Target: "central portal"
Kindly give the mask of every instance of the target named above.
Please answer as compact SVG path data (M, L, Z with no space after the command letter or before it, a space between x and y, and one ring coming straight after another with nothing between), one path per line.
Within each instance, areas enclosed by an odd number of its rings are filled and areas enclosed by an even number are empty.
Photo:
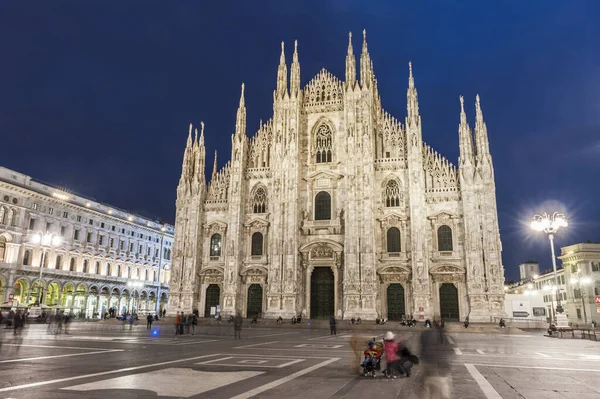
M335 298L334 285L334 274L330 267L315 267L311 276L311 294L310 313L311 319L328 319L334 315Z
M260 284L253 284L248 288L247 309L247 318L258 317L262 314L262 304L263 290Z
M402 285L397 283L389 285L387 289L387 301L388 311L387 315L389 320L394 320L399 321L405 319L405 306L404 289Z

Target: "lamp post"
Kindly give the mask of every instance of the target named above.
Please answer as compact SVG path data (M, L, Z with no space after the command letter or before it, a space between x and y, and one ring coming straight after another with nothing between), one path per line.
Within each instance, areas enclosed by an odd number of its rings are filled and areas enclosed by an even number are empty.
M46 257L46 250L51 248L60 246L62 242L61 236L50 232L42 233L41 231L34 234L31 239L31 242L36 245L40 245L42 248L42 256L40 265L39 276L40 286L39 291L38 302L41 307L42 302L43 287L41 287L43 271L44 266Z
M582 300L582 304L584 313L584 324L587 324L587 316L585 298L586 294L584 290L585 286L589 285L593 282L591 278L587 277L580 277L579 275L575 275L577 276L572 277L570 281L572 284L576 285L580 288L580 292Z
M541 215L535 215L531 223L531 228L535 230L544 232L548 237L550 242L555 283L556 289L555 293L557 302L556 312L560 314L563 310L559 295L559 287L556 264L556 260L554 248L554 235L560 227L567 227L568 224L564 214L555 212L551 216L545 213Z

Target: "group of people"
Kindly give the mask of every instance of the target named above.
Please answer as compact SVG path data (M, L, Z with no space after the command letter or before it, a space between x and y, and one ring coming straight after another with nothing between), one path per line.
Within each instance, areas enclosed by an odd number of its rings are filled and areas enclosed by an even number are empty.
M12 310L5 312L0 312L0 325L4 325L8 328L13 327L13 331L15 335L20 334L26 323L28 319L29 314L26 310L22 311L20 309L16 311Z
M183 312L177 312L175 320L175 335L180 335L189 334L194 335L196 326L198 323L199 313L197 309L194 309L192 313L186 314Z
M375 371L379 370L382 357L386 359L386 368L384 372L385 376L389 379L396 379L398 374L410 377L413 365L419 362L418 358L410 352L406 346L401 342L396 342L394 334L389 330L385 335L382 342L377 342L375 338L368 343L368 347L364 352L364 360L361 365L365 376L370 375L375 376Z

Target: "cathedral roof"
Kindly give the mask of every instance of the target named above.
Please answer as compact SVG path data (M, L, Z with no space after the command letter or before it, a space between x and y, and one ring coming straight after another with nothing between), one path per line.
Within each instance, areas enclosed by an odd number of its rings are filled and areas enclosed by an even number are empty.
M324 68L304 87L304 104L305 108L320 107L325 107L332 110L341 109L343 98L342 82L336 77Z

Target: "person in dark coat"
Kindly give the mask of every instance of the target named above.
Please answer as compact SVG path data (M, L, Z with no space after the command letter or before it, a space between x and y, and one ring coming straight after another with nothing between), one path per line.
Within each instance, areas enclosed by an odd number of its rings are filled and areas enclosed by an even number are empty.
M233 322L234 326L234 338L235 340L240 339L241 341L241 333L243 320L241 315L242 314L238 313L237 314L234 318Z
M331 316L330 323L330 335L337 335L337 331L336 326L337 322L334 316Z
M147 319L147 330L148 330L152 328L152 324L154 319L152 315L150 314L148 314Z

